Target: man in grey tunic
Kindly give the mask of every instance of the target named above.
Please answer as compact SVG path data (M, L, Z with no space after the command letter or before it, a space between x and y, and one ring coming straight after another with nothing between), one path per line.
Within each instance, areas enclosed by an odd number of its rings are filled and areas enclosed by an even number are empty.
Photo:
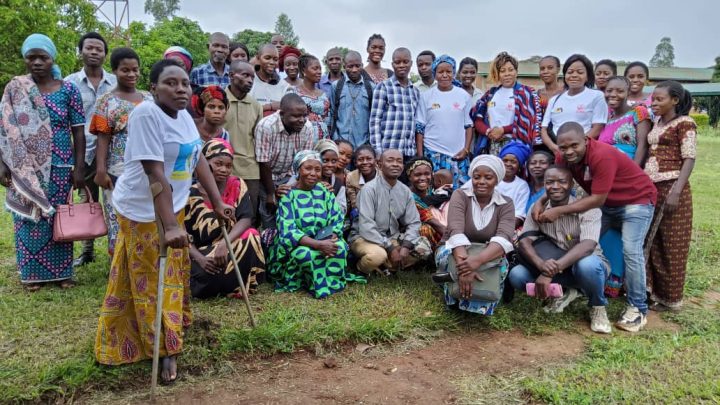
M421 221L410 189L398 180L403 170L403 156L396 148L383 151L379 159L379 176L366 184L359 193L357 199L359 218L354 222L349 239L352 251L359 260L357 266L361 272L368 274L374 271L387 275L392 271L396 271L428 258L431 253L430 245L425 237L421 237L419 233Z

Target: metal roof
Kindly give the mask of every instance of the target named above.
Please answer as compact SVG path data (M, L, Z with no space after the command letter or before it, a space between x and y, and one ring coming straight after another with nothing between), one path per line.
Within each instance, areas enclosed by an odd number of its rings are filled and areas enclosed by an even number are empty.
M689 91L693 97L706 96L720 96L720 83L687 83L682 86ZM651 92L655 86L646 86L643 90L647 93Z
M676 80L682 82L710 82L713 75L713 68L691 68L683 67L661 68L651 68L649 80L653 81L672 80ZM534 62L520 62L518 68L518 77L539 77L538 64ZM487 77L489 73L491 62L478 62L478 74ZM626 65L618 65L618 73L622 74Z

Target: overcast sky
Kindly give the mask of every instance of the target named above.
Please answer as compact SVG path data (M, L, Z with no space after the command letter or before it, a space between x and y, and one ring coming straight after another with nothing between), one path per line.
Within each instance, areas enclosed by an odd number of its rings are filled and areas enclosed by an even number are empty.
M263 31L272 31L278 14L284 11L292 20L294 29L306 51L321 56L332 46L338 45L365 52L367 38L374 33L381 33L386 39L388 49L405 46L415 54L427 48L438 54L446 53L458 59L469 55L481 61L491 60L499 51L507 51L521 59L536 55L554 54L563 59L573 53L584 53L594 61L604 58L649 61L660 38L670 36L675 49L675 65L685 67L709 67L720 53L720 0L610 0L600 1L578 0L417 0L413 1L373 0L182 0L179 15L197 20L206 32L221 31L231 34L247 28ZM145 0L132 0L130 19L152 22L152 17L142 13ZM385 64L389 66L390 56L388 51Z

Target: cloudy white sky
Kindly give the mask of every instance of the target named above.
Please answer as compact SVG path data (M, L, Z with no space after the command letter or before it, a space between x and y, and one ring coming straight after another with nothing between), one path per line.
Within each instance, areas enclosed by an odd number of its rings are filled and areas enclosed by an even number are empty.
M535 55L555 54L562 59L576 52L585 53L593 60L605 59L649 61L659 40L664 36L670 36L675 49L675 65L686 67L709 67L720 53L720 0L473 0L417 0L413 1L374 0L182 0L179 15L197 20L205 31L221 31L231 34L247 28L272 32L277 14L284 12L290 16L303 48L314 54L322 56L329 47L339 45L364 52L368 35L380 32L386 39L388 48L407 47L415 54L424 49L431 49L437 54L446 53L457 58L471 56L483 61L492 59L499 51L505 50L522 59ZM131 19L151 22L153 17L143 14L144 0L131 0ZM386 58L389 66L389 52Z

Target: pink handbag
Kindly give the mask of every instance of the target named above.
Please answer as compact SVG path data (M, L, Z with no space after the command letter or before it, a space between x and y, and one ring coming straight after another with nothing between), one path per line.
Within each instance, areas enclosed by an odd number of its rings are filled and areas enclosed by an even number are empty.
M94 201L88 188L86 186L85 190L90 202L85 203L73 203L73 197L74 187L70 190L67 201L67 205L57 205L54 218L53 233L53 240L56 242L71 242L76 241L89 240L106 235L108 232L100 203Z

